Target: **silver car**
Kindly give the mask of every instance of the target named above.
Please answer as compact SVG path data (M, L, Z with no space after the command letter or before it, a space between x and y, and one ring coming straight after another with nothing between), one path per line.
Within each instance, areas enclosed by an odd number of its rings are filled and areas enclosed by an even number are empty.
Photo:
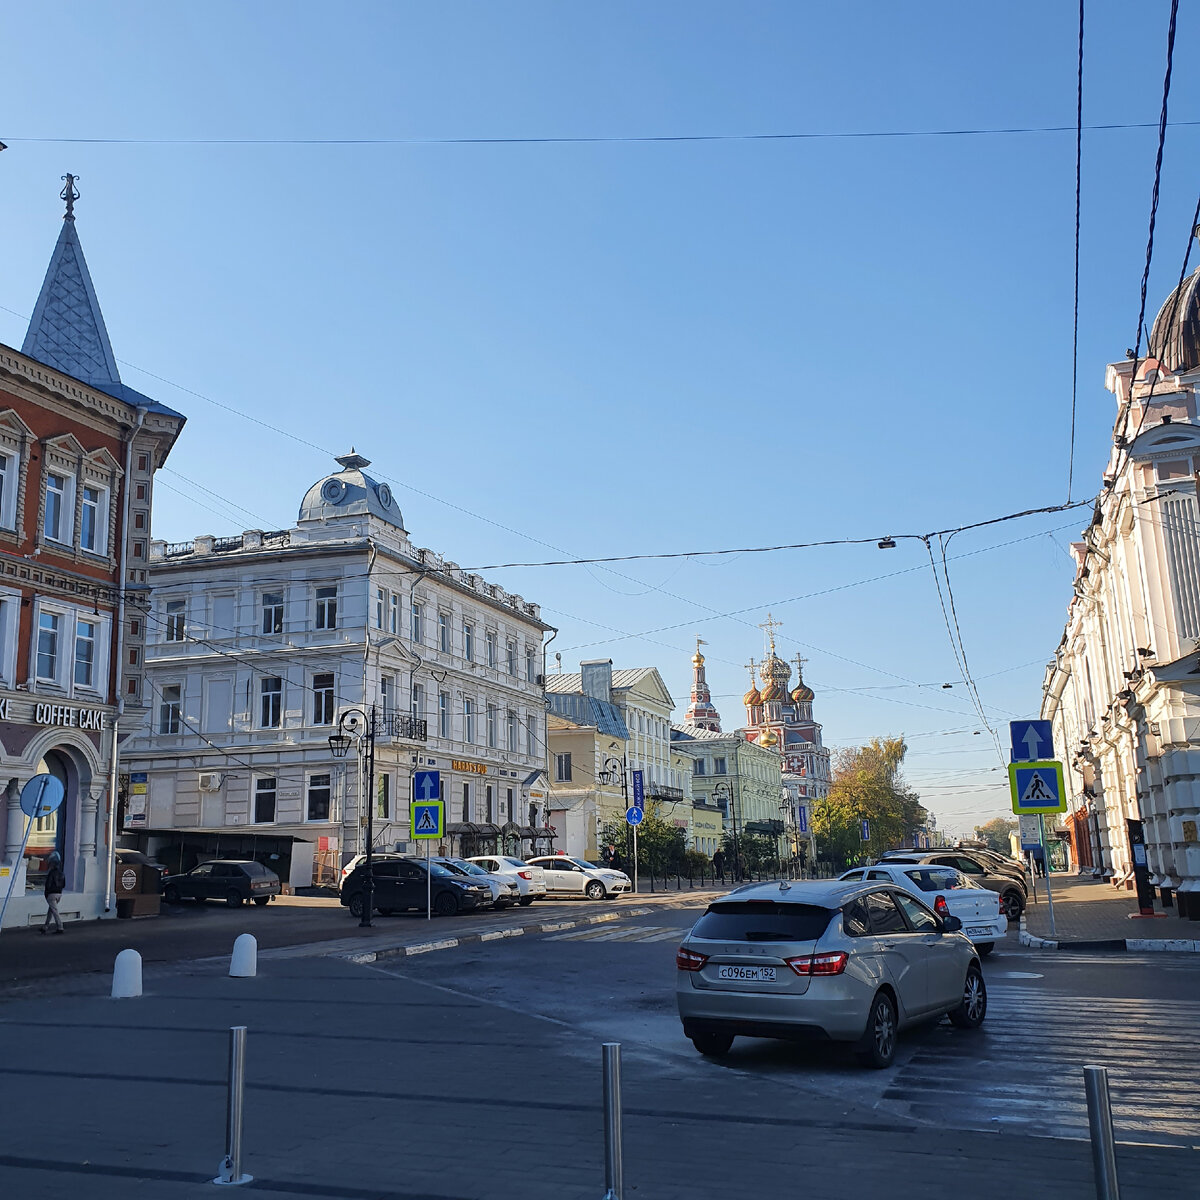
M880 882L812 881L750 885L710 905L685 938L677 953L677 1005L685 1033L702 1054L719 1057L728 1051L736 1035L801 1040L816 1038L854 1043L862 1057L874 1067L888 1067L894 1058L897 1031L913 1023L948 1016L957 1028L976 1029L986 1016L987 994L978 957L958 918L939 916L901 888Z

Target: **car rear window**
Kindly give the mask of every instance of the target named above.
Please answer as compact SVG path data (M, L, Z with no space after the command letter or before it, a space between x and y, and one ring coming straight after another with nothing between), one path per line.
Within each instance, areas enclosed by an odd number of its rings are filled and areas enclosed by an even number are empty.
M814 941L827 929L833 911L821 906L771 901L725 901L713 904L692 929L693 936L716 940L751 941Z
M957 889L963 886L964 881L957 871L943 867L929 867L906 870L905 874L914 882L921 891L929 893Z
M255 861L252 861L241 864L246 874L252 876L261 876L267 874L267 869L261 864Z

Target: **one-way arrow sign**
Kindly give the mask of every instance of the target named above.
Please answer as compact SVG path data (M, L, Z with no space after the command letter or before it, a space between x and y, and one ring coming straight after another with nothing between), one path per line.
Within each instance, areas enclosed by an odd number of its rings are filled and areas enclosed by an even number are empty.
M1053 753L1052 725L1050 721L1040 720L1010 722L1011 756L1013 761L1035 761L1052 758Z

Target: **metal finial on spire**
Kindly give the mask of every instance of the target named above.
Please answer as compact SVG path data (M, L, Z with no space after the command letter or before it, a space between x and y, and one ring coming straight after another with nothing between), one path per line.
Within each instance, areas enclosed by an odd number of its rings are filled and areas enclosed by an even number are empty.
M801 654L797 654L794 660L797 666L798 680L802 681L802 673L804 664L809 660Z
M61 177L66 183L60 194L60 198L66 202L66 209L63 220L74 220L74 203L81 195L75 186L78 176L69 173Z
M774 633L775 629L782 627L783 622L774 620L769 611L767 619L764 623L761 623L759 627L767 631L771 655L775 655L775 638Z
M756 679L757 663L751 656L750 662L746 665L750 675L751 687L755 686Z

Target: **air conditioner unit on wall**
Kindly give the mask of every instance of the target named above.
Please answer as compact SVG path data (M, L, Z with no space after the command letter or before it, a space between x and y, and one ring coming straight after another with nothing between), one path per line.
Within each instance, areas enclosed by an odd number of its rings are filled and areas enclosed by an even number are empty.
M215 792L221 789L223 782L223 775L219 773L201 773L198 780L200 790L210 792Z

